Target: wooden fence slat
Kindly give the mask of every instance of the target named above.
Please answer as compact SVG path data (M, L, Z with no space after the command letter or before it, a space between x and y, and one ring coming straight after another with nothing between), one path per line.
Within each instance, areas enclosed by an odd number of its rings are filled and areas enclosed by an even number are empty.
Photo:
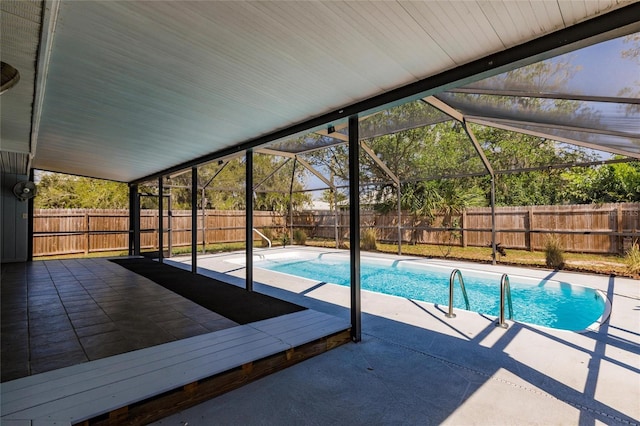
M553 206L496 207L497 240L503 247L532 250L543 250L546 237L554 233L560 237L566 251L602 253L623 253L640 231L640 203L621 203L617 204ZM129 210L89 209L35 209L34 214L33 256L124 250L128 249ZM204 242L244 242L245 211L199 210L198 247ZM491 209L486 207L469 209L454 219L466 229L456 244L470 246L489 246L491 239ZM444 227L442 215L436 215L432 221L402 211L401 220L403 242L442 244L449 234L445 231L429 229ZM301 212L294 215L294 227L304 230L309 237L335 238L335 212L326 210ZM394 213L384 215L369 211L361 211L362 228L374 227L381 241L397 242L398 216ZM191 210L172 210L172 247L191 246ZM157 234L158 212L154 210L141 210L141 246L145 249L157 249ZM255 211L254 226L261 231L267 228L282 232L289 219L275 212ZM338 218L340 239L348 239L349 219L348 211L339 211ZM620 236L615 233L629 233L635 236ZM168 219L165 214L165 230L168 226ZM254 242L261 238L255 233ZM204 222L206 230L201 229Z

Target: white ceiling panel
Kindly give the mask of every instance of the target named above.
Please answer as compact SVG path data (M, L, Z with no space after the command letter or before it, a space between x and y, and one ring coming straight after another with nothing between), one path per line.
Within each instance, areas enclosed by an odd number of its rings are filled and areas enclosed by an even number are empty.
M218 2L60 1L55 29L45 32L51 42L47 74L38 76L45 90L38 128L34 164L36 168L124 181L131 181L256 138L420 80L536 38L623 5L613 1L476 1L456 2L434 1L417 2L407 1L274 1ZM18 92L2 95L3 151L6 125L22 148L30 146L26 124L30 125L33 94ZM17 18L6 26L3 13L3 53L12 49L34 64L38 37L23 37L27 32ZM5 106L14 94L23 105L5 114ZM40 2L32 2L33 11L20 13L39 18ZM2 2L3 12L21 2Z
M20 82L0 97L1 120L0 125L0 149L4 152L11 153L12 161L4 161L2 170L14 173L25 173L29 156L24 154L30 153L31 122L32 105L34 93L35 65L40 29L41 3L36 1L2 1L1 8L0 28L2 42L1 55L2 61L11 65L20 72Z

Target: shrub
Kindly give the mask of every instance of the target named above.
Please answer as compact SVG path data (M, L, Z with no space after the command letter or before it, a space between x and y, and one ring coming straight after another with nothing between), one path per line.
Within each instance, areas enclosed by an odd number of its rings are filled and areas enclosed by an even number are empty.
M283 247L286 247L289 243L290 245L290 240L288 232L284 232L282 235L282 243Z
M362 232L361 236L360 247L363 250L371 251L377 249L376 237L376 233L374 229L367 229Z
M559 238L555 236L551 236L546 239L544 250L545 254L546 265L555 269L562 269L564 266L564 254L563 250L562 245Z
M627 267L628 272L633 275L640 275L640 246L637 240L635 240L630 249L626 251L624 260Z
M305 231L300 229L295 229L293 233L293 239L296 245L305 245L307 239L307 235Z

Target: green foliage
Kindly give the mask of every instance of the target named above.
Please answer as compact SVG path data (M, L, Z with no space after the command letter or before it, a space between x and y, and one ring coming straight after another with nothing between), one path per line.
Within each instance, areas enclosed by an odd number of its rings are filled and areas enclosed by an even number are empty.
M55 173L46 172L40 174L37 179L38 193L34 200L34 207L43 209L66 208L124 209L128 208L129 198L128 186L123 183Z
M297 167L294 175L293 162L276 156L260 154L255 154L253 158L253 169L255 190L253 205L255 210L285 212L289 209L290 199L289 194L290 188L294 191L292 200L293 210L300 210L305 206L311 203L311 194L296 192L304 187L304 176L302 167ZM245 210L245 163L244 158L236 158L220 164L211 163L198 167L199 192L198 197L198 208L225 210ZM171 192L173 209L189 209L191 205L191 173L186 173L170 179L173 186ZM205 185L204 198L201 190ZM293 187L290 186L293 176ZM274 170L278 170L271 176Z
M508 170L532 168L564 163L570 163L593 160L580 149L559 148L554 142L541 138L488 127L473 126L473 130L479 140L485 141L483 147L486 151L486 155L494 170ZM496 193L496 205L546 205L557 204L565 202L558 189L562 187L562 170L550 169L544 170L503 174L498 174L495 179ZM488 195L490 191L490 182L488 178L484 187Z
M544 248L545 258L545 262L546 266L556 269L562 269L564 266L564 253L561 242L559 238L555 236L550 236L546 239Z
M560 186L562 197L570 202L579 204L588 203L629 202L640 202L640 161L632 161L634 162L609 164L591 168L575 168L562 174L564 184Z
M368 251L375 251L377 248L377 241L376 243L377 238L376 234L375 229L366 229L362 231L360 243L360 249Z
M282 243L283 247L285 247L290 244L290 238L288 232L284 232L282 235Z
M293 233L293 239L295 244L300 245L305 245L307 239L307 235L305 231L301 229L295 229Z
M624 261L627 266L627 270L630 274L635 275L640 275L640 246L637 240L635 240L630 249L625 253Z

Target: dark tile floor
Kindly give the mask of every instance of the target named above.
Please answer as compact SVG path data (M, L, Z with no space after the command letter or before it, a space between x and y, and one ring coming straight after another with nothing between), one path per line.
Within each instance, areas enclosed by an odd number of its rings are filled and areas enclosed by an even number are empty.
M231 327L236 323L182 297L149 280L105 259L73 259L24 263L2 264L1 279L1 355L0 366L2 382L38 373Z

